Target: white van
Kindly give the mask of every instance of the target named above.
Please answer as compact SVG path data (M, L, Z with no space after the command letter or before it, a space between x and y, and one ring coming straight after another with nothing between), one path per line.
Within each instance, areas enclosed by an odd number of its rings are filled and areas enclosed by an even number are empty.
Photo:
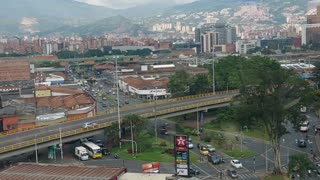
M86 149L84 147L80 146L78 147L76 147L75 150L75 154L80 160L84 161L89 159L89 156Z

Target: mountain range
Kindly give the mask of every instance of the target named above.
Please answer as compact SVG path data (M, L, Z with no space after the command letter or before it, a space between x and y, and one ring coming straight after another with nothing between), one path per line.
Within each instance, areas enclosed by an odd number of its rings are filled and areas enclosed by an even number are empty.
M188 4L172 6L172 4L166 4L157 2L143 5L122 10L118 10L100 6L91 5L81 2L73 0L1 0L0 13L0 34L11 35L30 33L39 33L43 35L51 34L55 33L66 34L93 35L109 31L117 31L121 32L130 31L129 34L136 34L139 32L146 32L146 28L141 25L134 24L133 21L137 18L161 15L164 17L168 17L173 14L177 14L203 12L210 12L227 8L236 8L243 4L255 2L270 6L270 10L275 16L279 16L279 20L282 20L280 11L289 3L298 5L300 9L306 9L307 0L200 0Z

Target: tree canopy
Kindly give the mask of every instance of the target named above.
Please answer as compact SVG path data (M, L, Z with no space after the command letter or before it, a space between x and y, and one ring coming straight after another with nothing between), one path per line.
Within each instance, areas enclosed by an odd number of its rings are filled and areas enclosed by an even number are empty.
M280 139L284 134L288 133L286 126L289 123L296 124L300 124L303 119L300 115L300 102L308 91L309 90L307 84L304 80L298 78L291 72L280 67L280 64L273 60L262 57L255 57L246 60L242 63L239 69L240 77L240 95L237 99L240 103L235 106L235 115L241 126L246 126L259 125L263 127L270 140L275 156L274 174L281 174L280 146Z
M306 154L302 153L298 153L298 154L291 155L289 159L288 170L288 175L289 175L295 172L299 174L302 179L304 179L306 173L308 169L315 169L314 165L311 161Z

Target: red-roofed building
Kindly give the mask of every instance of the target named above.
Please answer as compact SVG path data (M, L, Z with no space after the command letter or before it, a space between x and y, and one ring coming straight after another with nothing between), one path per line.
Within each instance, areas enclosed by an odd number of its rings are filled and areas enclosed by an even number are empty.
M30 66L28 61L26 60L0 60L0 82L17 81L25 81L30 80Z
M45 164L23 163L19 163L18 165L5 169L0 172L0 179L7 180L20 180L24 179L37 180L55 180L78 179L98 179L115 180L119 179L122 175L126 173L126 168L118 167L81 166L53 164Z

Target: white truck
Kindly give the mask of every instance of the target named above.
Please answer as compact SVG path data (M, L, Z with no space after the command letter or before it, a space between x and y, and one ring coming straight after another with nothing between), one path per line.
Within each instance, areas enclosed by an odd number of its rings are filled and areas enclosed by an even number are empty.
M89 159L89 156L86 149L82 146L78 146L80 147L76 147L75 150L75 154L80 160L84 161Z

